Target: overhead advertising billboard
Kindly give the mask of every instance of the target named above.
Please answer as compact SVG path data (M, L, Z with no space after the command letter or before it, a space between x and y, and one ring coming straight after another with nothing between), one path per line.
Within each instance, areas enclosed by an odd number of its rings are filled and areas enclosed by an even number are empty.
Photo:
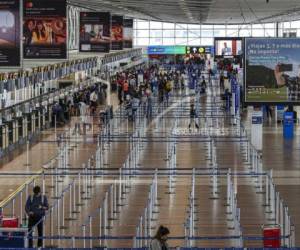
M243 39L241 38L226 38L217 37L219 38L215 38L215 56L220 57L234 57L241 56L243 53Z
M24 15L23 22L23 53L25 59L67 59L67 34L66 11L66 0L23 0L23 7Z
M245 67L244 71L245 83L245 101L249 103L300 103L300 39L294 38L245 38Z
M123 50L123 16L115 15L113 15L111 21L111 49L114 50Z
M109 12L80 12L80 42L79 46L80 52L94 52L107 53L110 51L111 39L111 16Z
M123 32L124 48L133 48L133 19L131 19L125 18L123 22L124 26Z
M0 67L17 67L21 66L20 63L21 60L20 55L20 0L7 0L5 1L0 1Z
M213 54L213 50L214 50L213 46L187 46L186 49L186 54Z
M177 55L175 54L180 55L178 54L185 55L186 53L186 46L148 46L147 51L148 55L172 55L170 54Z

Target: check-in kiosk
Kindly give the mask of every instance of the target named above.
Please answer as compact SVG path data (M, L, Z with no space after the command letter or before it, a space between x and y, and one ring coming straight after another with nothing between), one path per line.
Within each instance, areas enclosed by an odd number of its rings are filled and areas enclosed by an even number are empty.
M5 141L6 135L6 126L4 122L4 118L3 120L0 116L0 155L1 157L4 153L7 147L6 146L6 139Z
M12 114L10 114L5 117L7 117L6 122L8 130L8 146L11 147L14 143L14 120L12 118Z

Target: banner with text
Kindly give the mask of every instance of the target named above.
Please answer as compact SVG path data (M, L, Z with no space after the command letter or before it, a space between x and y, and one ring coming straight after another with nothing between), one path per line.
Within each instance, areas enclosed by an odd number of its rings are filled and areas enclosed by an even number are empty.
M111 29L111 49L114 50L123 50L123 16L114 15L112 16Z
M245 63L246 61L244 76L245 74L245 101L249 103L293 103L300 102L300 39L294 38L246 38L245 43Z
M23 41L24 59L67 59L67 34L66 11L66 0L24 0L23 5L24 16L23 21Z
M6 1L0 1L0 67L19 67L21 59L20 56L20 0L8 0Z
M131 19L125 18L124 21L123 40L124 38L124 48L133 48L133 19Z
M107 53L110 51L111 35L111 16L109 12L81 12L80 15L80 52L94 52Z

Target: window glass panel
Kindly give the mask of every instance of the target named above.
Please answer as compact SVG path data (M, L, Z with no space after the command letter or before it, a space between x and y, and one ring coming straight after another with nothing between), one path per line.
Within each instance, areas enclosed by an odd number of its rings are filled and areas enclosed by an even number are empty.
M213 30L201 30L201 36L204 37L213 37Z
M201 38L201 45L203 46L210 45L214 45L214 39L212 38Z
M175 37L175 30L163 30L163 37Z
M291 27L291 23L289 22L284 22L283 25L284 28L290 28Z
M213 29L213 25L201 25L201 29Z
M270 29L275 29L275 23L265 23L265 28Z
M150 29L162 29L162 23L160 22L156 22L150 21Z
M230 30L238 29L238 25L227 25L227 29L232 29Z
M162 37L162 30L150 30L150 37L155 38Z
M252 32L252 36L255 37L264 37L264 29L253 29Z
M252 27L254 29L263 29L264 27L264 25L262 24L253 24Z
M189 30L188 33L188 37L193 38L199 38L201 35L200 30Z
M276 33L274 29L265 29L265 37L275 37L276 35Z
M201 44L201 39L199 38L190 38L192 39L188 39L188 45L200 46Z
M250 37L251 35L251 29L240 29L239 33L239 37Z
M163 23L163 29L174 29L175 28L175 24L173 23Z
M163 38L163 45L174 45L175 43L175 39L173 38Z
M187 43L187 39L185 38L176 38L175 41L175 45L186 45Z
M296 21L291 22L291 28L299 28L300 26L300 20Z
M237 37L238 35L238 29L227 29L227 35L225 36L230 37Z
M178 29L187 29L187 24L179 24L177 23L175 28Z
M214 36L217 37L225 37L226 35L225 29L218 29L216 30L215 28L214 32Z
M149 37L149 30L137 30L136 32L138 33L136 34L138 38L139 37Z
M161 45L162 43L162 38L150 38L150 45Z
M187 30L176 30L176 34L175 32L176 37L187 37Z
M137 29L149 29L149 22L147 21L138 21L137 24Z
M136 45L139 46L148 46L149 44L149 38L137 38L136 41Z
M214 29L217 30L225 30L226 26L224 25L214 25Z
M200 30L200 25L189 24L188 27L188 29L195 30Z

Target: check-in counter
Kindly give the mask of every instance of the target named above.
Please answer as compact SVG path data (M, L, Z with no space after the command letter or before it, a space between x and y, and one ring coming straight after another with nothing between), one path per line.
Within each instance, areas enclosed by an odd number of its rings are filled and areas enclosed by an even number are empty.
M17 116L16 119L16 136L18 139L18 143L23 143L24 138L23 129L23 116L21 115L19 116Z
M8 149L9 143L9 132L8 125L4 120L1 125L2 142L2 147L1 147L4 151Z
M14 120L12 119L7 121L6 122L8 129L8 145L13 145L14 143Z

